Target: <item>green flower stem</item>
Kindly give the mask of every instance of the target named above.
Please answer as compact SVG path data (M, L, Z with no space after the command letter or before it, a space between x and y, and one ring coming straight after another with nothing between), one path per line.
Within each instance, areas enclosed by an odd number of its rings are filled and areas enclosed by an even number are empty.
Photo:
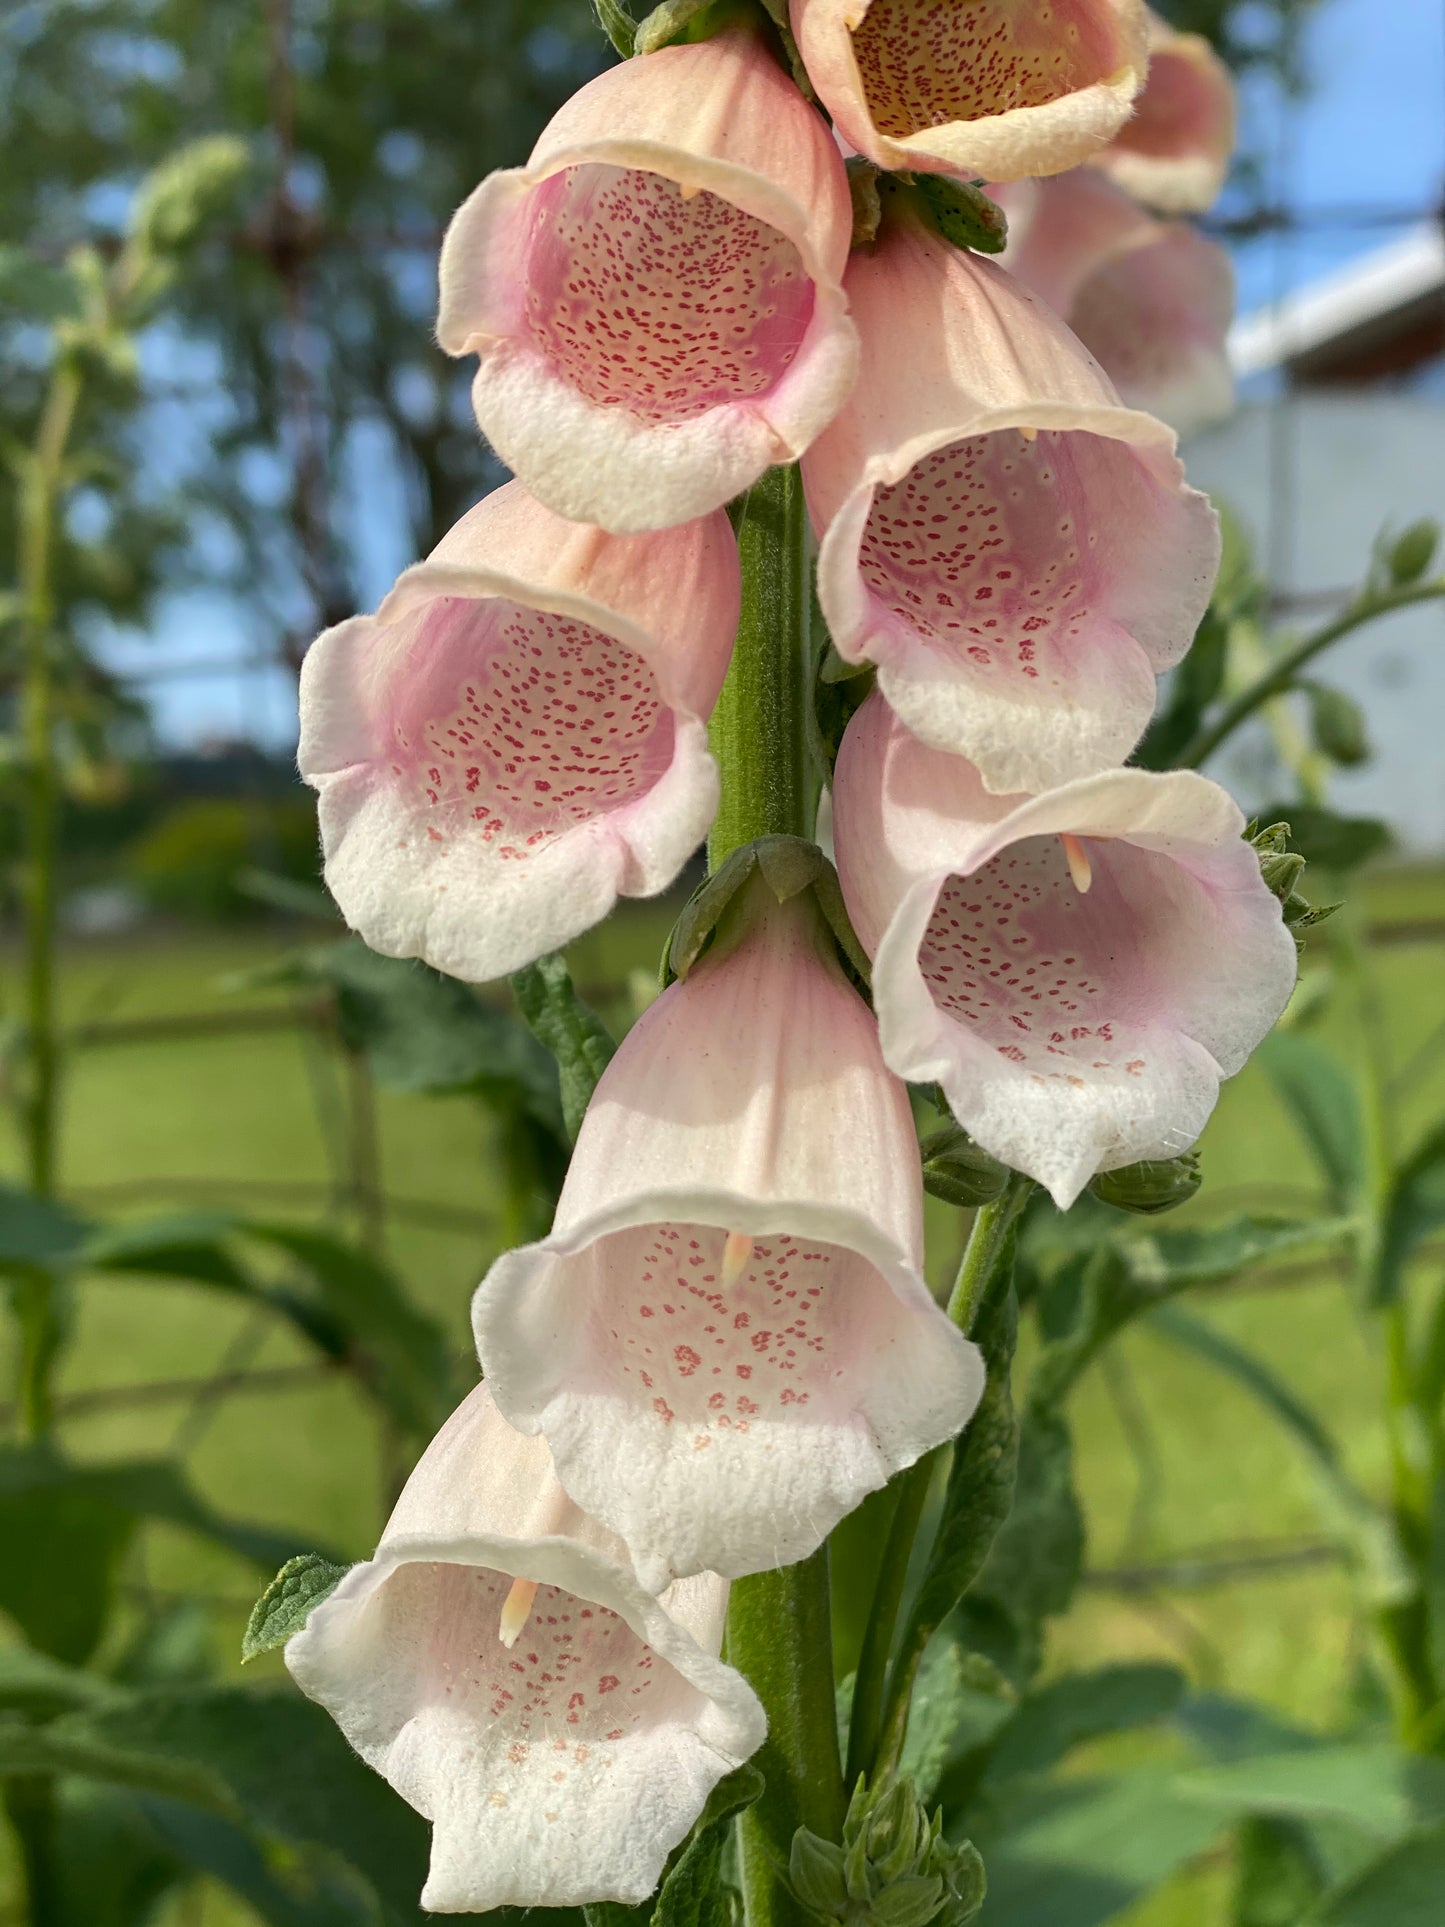
M949 1317L966 1334L970 1332L989 1285L1008 1248L1008 1236L1031 1191L1031 1181L1014 1173L998 1198L977 1210L948 1306ZM906 1735L912 1692L925 1649L937 1626L916 1622L889 1673L885 1702L867 1764L872 1773L896 1769ZM905 1505L913 1518L907 1543L896 1545L891 1531L886 1556L906 1573L909 1553L934 1472L935 1452L904 1473L895 1524L906 1524ZM875 1597L875 1611L888 1606L884 1588L902 1590L902 1576L891 1576L886 1564ZM882 1688L864 1680L866 1646L855 1691L871 1695ZM874 1664L886 1665L892 1624ZM854 1756L853 1735L850 1731L850 1767ZM896 1619L898 1601L894 1600L891 1611Z
M768 1713L769 1735L754 1760L766 1778L765 1796L738 1820L742 1881L748 1927L818 1927L812 1915L793 1897L783 1877L796 1830L804 1826L828 1840L839 1840L846 1806L837 1738L827 1551L824 1546L802 1563L734 1581L729 1604L726 1657L748 1677Z
M1356 629L1398 609L1445 597L1445 577L1361 594L1339 617L1296 645L1230 703L1216 722L1201 729L1179 755L1176 767L1199 768L1260 706L1287 692L1301 670L1319 654Z
M805 721L810 694L809 599L806 513L798 469L794 467L770 469L741 499L734 519L742 568L741 614L731 665L708 729L722 777L720 805L708 846L709 867L715 871L732 851L766 834L812 835L814 785L807 755Z
M714 871L734 850L764 834L810 835L813 797L803 724L810 695L806 518L797 468L770 470L743 498L736 521L743 576L741 617L732 663L709 729L721 776L721 805L708 849ZM839 1837L845 1805L836 1729L827 1553L825 1548L797 1565L740 1579L732 1586L727 1627L727 1658L750 1679L768 1714L769 1736L757 1760L767 1779L766 1795L739 1822L743 1882L749 1927L815 1927L783 1880L795 1829L803 1825L831 1840Z
M18 573L24 636L21 729L24 757L24 1000L27 1052L19 1111L30 1185L41 1196L55 1191L59 1056L54 992L58 791L54 744L53 650L55 611L53 568L56 522L66 455L82 387L79 365L67 356L55 368L19 492ZM24 1431L29 1438L43 1437L52 1427L52 1368L60 1349L63 1320L59 1286L39 1270L27 1279L15 1301L20 1330L17 1396Z

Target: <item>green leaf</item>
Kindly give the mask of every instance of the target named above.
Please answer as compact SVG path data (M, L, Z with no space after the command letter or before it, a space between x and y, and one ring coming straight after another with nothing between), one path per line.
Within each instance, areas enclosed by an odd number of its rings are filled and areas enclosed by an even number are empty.
M1344 817L1324 808L1297 802L1275 803L1258 812L1259 822L1288 822L1292 846L1311 864L1338 871L1349 871L1386 852L1394 841L1388 825L1376 819Z
M1388 1842L1401 1838L1419 1826L1445 1819L1445 1762L1408 1754L1385 1741L1324 1746L1193 1769L1177 1775L1176 1787L1183 1796L1232 1813L1260 1813L1282 1818L1340 1820Z
M164 1520L271 1570L295 1553L294 1542L270 1530L230 1521L215 1512L190 1488L179 1468L163 1461L120 1462L94 1466L75 1465L44 1448L0 1448L0 1536L7 1553L0 1565L0 1606L12 1616L34 1646L56 1659L77 1664L90 1656L106 1627L119 1568L142 1519Z
M288 1847L281 1851L251 1830L175 1800L143 1794L134 1803L151 1837L188 1871L205 1875L227 1887L271 1927L381 1927L383 1915L372 1887L326 1848ZM79 1917L75 1927L83 1927L86 1916ZM83 1786L85 1782L71 1781L66 1786Z
M1013 1502L974 1588L975 1594L994 1603L1009 1618L1019 1637L1015 1669L1021 1680L1033 1676L1042 1656L1043 1621L1066 1610L1072 1598L1082 1566L1084 1547L1083 1519L1073 1481L1072 1441L1062 1413L1030 1403L1021 1425Z
M1435 1826L1406 1837L1324 1900L1318 1911L1308 1917L1307 1927L1439 1927L1445 1890L1445 1826Z
M334 1564L314 1552L297 1555L283 1566L256 1602L242 1638L242 1662L282 1645L305 1624L312 1610L333 1592L348 1568Z
M1056 1782L1018 1781L1009 1784L1024 1791L990 1809L989 1826L970 1826L988 1869L988 1900L983 1918L1007 1927L1104 1927L1212 1844L1221 1829L1220 1814L1177 1793L1170 1775L1150 1766L1114 1776Z
M956 1781L961 1764L969 1766L1013 1715L1015 1696L1007 1680L977 1654L968 1652L946 1623L924 1653L913 1692L899 1771L913 1780L920 1802L934 1801L946 1768Z
M273 1220L248 1219L236 1221L245 1235L284 1252L307 1270L325 1307L366 1353L374 1366L373 1379L377 1394L407 1429L426 1436L435 1430L453 1403L450 1355L440 1323L410 1301L395 1271L352 1244L318 1229Z
M1331 1053L1311 1039L1294 1032L1276 1031L1260 1046L1257 1056L1314 1156L1327 1185L1331 1208L1343 1214L1353 1209L1364 1181L1365 1169L1364 1133L1356 1090L1344 1066Z
M1372 1296L1374 1304L1395 1304L1403 1288L1406 1266L1419 1243L1445 1224L1445 1121L1438 1122L1392 1176L1383 1211Z
M193 1211L163 1215L96 1229L72 1259L75 1268L134 1273L204 1284L239 1295L249 1295L257 1289L255 1282L226 1246L239 1221L226 1213Z
M11 1185L0 1183L0 1270L40 1265L49 1268L68 1264L91 1230L88 1220L66 1206Z
M716 1927L725 1917L722 1908L722 1853L732 1819L759 1800L765 1788L762 1772L747 1763L728 1775L713 1789L690 1838L663 1880L653 1915L654 1927Z
M1174 1307L1156 1313L1150 1327L1211 1363L1248 1391L1294 1438L1314 1470L1326 1520L1344 1535L1375 1604L1396 1604L1414 1597L1420 1584L1390 1515L1371 1500L1347 1473L1335 1442L1321 1422L1268 1367L1208 1325Z
M1297 1927L1324 1890L1327 1877L1308 1829L1296 1820L1251 1815L1240 1824L1236 1840L1232 1927Z
M994 1267L989 1292L978 1312L973 1335L984 1357L988 1377L981 1403L954 1450L941 1516L904 1636L903 1651L940 1625L980 1572L1010 1508L1018 1465L1019 1429L1011 1392L1011 1368L1017 1336L1017 1303L1014 1291L1012 1249L1018 1233L1009 1231L1010 1254Z
M1076 1747L1094 1739L1168 1718L1180 1705L1187 1684L1180 1670L1166 1664L1140 1663L1108 1665L1091 1672L1068 1674L1027 1695L999 1734L987 1771L991 1783L1014 1775L1045 1772Z
M556 1060L561 1086L562 1113L568 1137L574 1141L593 1091L617 1047L599 1017L576 993L562 955L554 953L513 974L510 981L520 1009L530 1029Z
M11 1644L0 1648L0 1713L19 1713L28 1718L48 1718L61 1711L103 1699L114 1690L101 1676L63 1664L45 1653L29 1647Z

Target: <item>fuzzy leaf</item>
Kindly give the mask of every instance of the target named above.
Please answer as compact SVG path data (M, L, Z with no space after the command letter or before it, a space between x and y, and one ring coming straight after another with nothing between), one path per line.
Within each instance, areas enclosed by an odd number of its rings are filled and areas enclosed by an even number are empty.
M617 1047L600 1018L577 994L562 955L554 953L513 974L510 981L520 1009L529 1028L555 1059L560 1079L563 1120L568 1137L574 1142L583 1116L597 1084Z
M305 1624L312 1610L333 1592L347 1569L312 1553L304 1553L288 1561L256 1601L242 1639L242 1662L282 1645Z
M722 1906L722 1852L732 1820L762 1797L764 1777L756 1767L746 1763L727 1776L713 1789L690 1838L664 1878L653 1913L654 1927L716 1927L724 1917Z
M1313 1155L1326 1181L1332 1209L1344 1213L1352 1209L1364 1179L1365 1154L1363 1129L1356 1090L1343 1065L1331 1053L1308 1037L1285 1031L1275 1031L1260 1048L1258 1057Z
M1445 1891L1445 1824L1414 1833L1375 1860L1325 1900L1317 1912L1308 1916L1307 1927L1440 1927L1442 1895Z

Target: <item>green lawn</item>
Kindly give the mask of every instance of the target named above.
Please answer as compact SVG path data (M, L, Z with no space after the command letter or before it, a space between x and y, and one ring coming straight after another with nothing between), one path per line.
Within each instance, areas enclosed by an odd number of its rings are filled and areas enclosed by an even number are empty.
M1110 1373L1092 1373L1074 1403L1094 1582L1055 1636L1057 1663L1162 1654L1185 1663L1198 1679L1263 1699L1316 1726L1340 1717L1356 1637L1345 1579L1333 1565L1308 1565L1208 1586L1123 1592L1106 1582L1111 1570L1165 1562L1197 1548L1310 1538L1320 1531L1309 1476L1291 1445L1243 1396L1157 1338L1142 1333L1126 1340ZM259 1030L183 1040L97 1042L75 1053L65 1086L63 1188L82 1203L111 1213L194 1202L231 1202L313 1218L345 1187L346 1092L329 1049L295 1030ZM65 1443L82 1457L165 1451L185 1437L196 1482L217 1506L365 1556L382 1518L388 1481L372 1416L348 1381L320 1375L202 1405L181 1399L77 1411L64 1417ZM469 1291L506 1236L493 1183L494 1129L474 1102L379 1094L376 1113L382 1179L399 1206L387 1225L387 1253L466 1353ZM259 1371L308 1363L300 1341L193 1287L96 1279L85 1288L61 1389L67 1398L159 1380L202 1378L227 1362ZM1376 1487L1385 1461L1376 1403L1379 1368L1336 1277L1217 1295L1207 1309L1223 1330L1270 1361L1343 1437L1352 1469ZM266 960L294 936L255 931L73 946L62 960L61 999L68 1024L283 1007L279 992L222 990L222 979ZM1228 1089L1203 1143L1207 1186L1189 1210L1202 1218L1265 1205L1276 1191L1292 1209L1316 1190L1310 1166L1260 1072L1250 1068ZM1414 871L1373 881L1364 897L1368 915L1416 924L1416 935L1375 953L1393 1054L1402 1063L1445 1016L1440 946L1417 928L1445 908L1445 876ZM255 1575L229 1558L159 1529L149 1535L136 1585L214 1598L217 1641L231 1664ZM573 950L574 975L589 986L652 971L671 916L667 906L633 907ZM1221 1927L1228 1881L1215 1865L1196 1872L1132 1917L1130 1927ZM1445 1108L1445 1053L1412 1081L1393 1118L1402 1143ZM941 1280L959 1249L958 1214L930 1205L931 1271ZM217 1895L184 1926L230 1927L243 1916ZM1349 1026L1327 1006L1318 1033L1349 1049ZM1 1010L10 1010L15 959L0 957ZM630 995L621 991L607 1005L613 1022L626 1022Z

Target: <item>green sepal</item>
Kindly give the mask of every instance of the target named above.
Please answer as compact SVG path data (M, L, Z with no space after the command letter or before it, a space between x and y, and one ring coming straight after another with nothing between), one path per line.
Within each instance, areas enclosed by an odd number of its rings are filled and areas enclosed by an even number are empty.
M960 1126L952 1122L924 1138L921 1144L924 1189L945 1202L963 1209L989 1204L1001 1196L1011 1175L1008 1168L977 1144Z
M999 254L1007 246L1008 228L1006 213L982 189L982 185L931 173L900 174L897 178L912 187L918 203L932 227L956 248L990 254Z
M1088 1187L1093 1196L1116 1209L1143 1215L1158 1215L1176 1208L1190 1199L1200 1188L1202 1177L1198 1152L1190 1151L1169 1160L1147 1160L1096 1175Z
M348 1568L331 1562L316 1553L303 1553L286 1562L257 1600L243 1634L241 1653L243 1663L282 1645L303 1628L312 1611L335 1590Z
M629 12L619 4L619 0L593 0L593 9L599 24L616 52L625 60L633 55L638 28L637 23Z
M731 913L746 912L743 895L755 881L763 886L759 894L764 907L769 897L781 906L809 890L848 967L866 985L870 965L849 921L835 870L818 845L799 837L770 834L739 848L704 882L685 907L673 931L664 956L661 978L663 987L686 976L713 944L722 921Z
M862 156L851 156L845 164L850 192L853 219L850 246L854 249L871 246L876 239L882 218L882 200L879 187L880 169Z

